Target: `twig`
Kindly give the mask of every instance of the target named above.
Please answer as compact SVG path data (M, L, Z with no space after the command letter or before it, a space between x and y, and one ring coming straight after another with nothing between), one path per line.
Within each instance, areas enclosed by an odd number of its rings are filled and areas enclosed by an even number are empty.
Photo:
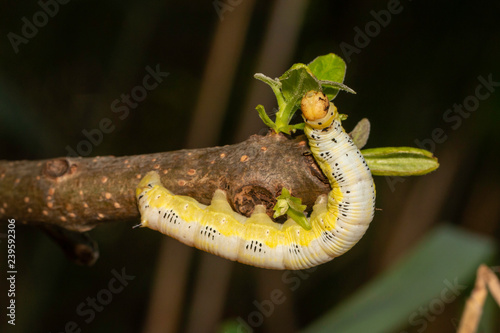
M177 194L190 196L207 205L217 187L226 190L231 205L239 212L248 216L256 203L268 206L268 214L272 216L272 208L283 187L289 188L294 196L302 198L310 209L318 195L329 191L329 186L308 150L304 137L290 139L282 135L269 134L265 136L253 136L241 143L228 146L121 157L110 156L90 158L75 158L67 157L35 161L0 161L0 222L14 217L20 223L53 225L83 233L99 224L111 221L123 221L138 220L139 216L135 199L135 188L140 179L148 170L159 170L165 187Z
M485 265L481 264L477 271L476 283L470 297L468 299L458 328L457 333L476 333L483 310L483 307L489 290L496 302L500 305L500 283L497 277L493 271Z

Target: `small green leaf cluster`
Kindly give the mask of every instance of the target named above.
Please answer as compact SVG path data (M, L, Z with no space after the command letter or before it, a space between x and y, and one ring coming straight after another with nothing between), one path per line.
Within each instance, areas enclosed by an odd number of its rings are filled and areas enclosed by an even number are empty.
M317 91L321 91L327 95L329 100L333 100L341 89L354 94L353 90L342 83L345 75L346 65L342 58L332 53L326 55L320 56L315 59L307 65L300 63L295 64L282 75L278 78L273 79L260 73L255 74L254 77L259 80L264 82L270 86L276 97L278 105L278 111L274 122L270 119L262 105L256 107L260 117L266 125L273 129L277 133L282 132L288 134L304 129L304 123L290 125L290 122L295 112L299 109L301 100L305 93L312 90Z
M273 216L275 218L277 218L285 214L286 214L302 227L306 230L310 230L312 227L310 223L306 217L304 212L307 206L302 204L302 200L299 198L291 196L290 192L285 188L283 188L281 194L277 198L277 202L273 209L275 212Z

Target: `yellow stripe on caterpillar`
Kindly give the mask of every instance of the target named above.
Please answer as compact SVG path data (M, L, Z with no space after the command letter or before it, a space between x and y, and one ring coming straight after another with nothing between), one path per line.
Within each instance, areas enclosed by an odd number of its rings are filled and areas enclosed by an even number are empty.
M342 128L336 107L322 93L310 92L304 96L302 106L303 115L306 123L305 130L313 156L329 180L332 188L328 196L319 196L309 219L312 229L306 230L290 219L283 224L276 223L267 215L264 206L256 206L253 214L248 218L237 213L232 210L223 191L217 190L209 206L202 205L190 197L175 195L162 186L158 172L151 171L142 179L137 188L136 195L141 216L141 225L164 233L188 245L228 259L255 266L272 269L305 269L328 261L348 251L364 234L373 218L375 201L375 188L370 171L362 155L347 133ZM325 100L329 105L325 111ZM317 108L313 112L308 108Z

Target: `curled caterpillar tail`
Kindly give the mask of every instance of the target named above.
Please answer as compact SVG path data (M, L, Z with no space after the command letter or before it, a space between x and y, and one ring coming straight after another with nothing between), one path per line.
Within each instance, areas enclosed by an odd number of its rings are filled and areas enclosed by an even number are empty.
M318 197L309 220L311 225L311 230L305 230L290 219L283 224L276 223L267 215L264 206L256 206L253 214L248 218L237 213L232 210L223 191L217 190L209 206L202 205L190 197L174 195L161 184L159 174L154 171L150 172L142 179L137 188L136 195L141 216L141 225L164 233L188 245L228 259L255 266L272 269L303 269L315 266L328 261L348 251L362 237L373 217L375 200L375 190L370 171L360 152L346 132L342 128L336 107L322 93L310 92L304 96L302 103L303 115L306 123L305 130L313 156L330 182L332 189L328 195Z

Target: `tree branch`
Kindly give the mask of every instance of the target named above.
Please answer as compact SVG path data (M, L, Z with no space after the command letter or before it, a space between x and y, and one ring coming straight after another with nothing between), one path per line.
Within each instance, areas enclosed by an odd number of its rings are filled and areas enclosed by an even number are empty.
M91 158L76 158L66 157L35 161L0 161L0 222L12 217L22 223L58 226L70 230L81 232L91 229L97 225L111 221L127 221L140 219L136 205L135 188L141 178L150 170L158 170L165 186L175 194L188 195L207 205L216 189L220 188L226 190L230 204L243 215L250 215L255 204L265 204L270 216L277 197L283 187L288 188L294 196L299 197L311 208L317 196L330 190L329 185L310 153L304 135L291 140L283 135L269 134L265 136L253 136L241 143L228 146L121 157L108 156Z

